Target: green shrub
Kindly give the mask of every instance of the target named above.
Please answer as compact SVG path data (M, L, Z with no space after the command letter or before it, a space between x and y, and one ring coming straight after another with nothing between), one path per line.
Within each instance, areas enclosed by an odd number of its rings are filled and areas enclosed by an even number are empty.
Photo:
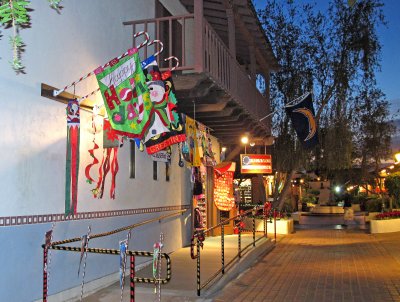
M374 199L370 199L366 200L365 205L365 210L369 212L381 212L382 210L382 204L383 200L380 198L372 198Z

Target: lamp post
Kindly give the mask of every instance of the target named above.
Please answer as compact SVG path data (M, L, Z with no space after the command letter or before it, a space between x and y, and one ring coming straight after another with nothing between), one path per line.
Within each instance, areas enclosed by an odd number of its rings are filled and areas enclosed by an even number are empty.
M243 136L241 139L241 141L244 145L245 147L245 154L247 154L246 147L249 142L249 140L247 136Z

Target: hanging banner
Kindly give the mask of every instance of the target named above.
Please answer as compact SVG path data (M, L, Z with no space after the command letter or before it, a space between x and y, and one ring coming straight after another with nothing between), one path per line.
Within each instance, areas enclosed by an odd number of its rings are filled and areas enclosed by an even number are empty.
M77 100L69 100L66 110L67 118L67 141L66 164L65 203L65 217L71 214L74 215L77 213L77 204L78 186L79 164L80 158L79 154L80 136L80 109L79 104Z
M183 151L187 151L188 167L199 167L201 164L200 154L199 152L197 134L197 128L196 121L187 116L186 117L186 126L185 124L186 132L186 145L187 150L183 150ZM183 152L184 154L187 152Z
M142 138L150 124L149 117L151 115L152 107L148 88L145 82L145 77L141 67L137 49L130 49L127 55L120 59L114 58L106 68L99 67L95 72L110 122L112 127L118 134L133 138Z
M160 78L153 64L152 65L153 72L151 72L151 77L147 76L147 80L157 80L150 86L149 86L151 97L153 104L155 115L159 116L159 120L164 120L164 115L165 113L168 120L167 128L169 129L161 134L154 135L149 139L145 143L148 154L152 154L166 148L171 145L186 141L185 129L182 117L178 110L177 104L177 100L175 96L175 91L171 71L169 71L162 73ZM164 99L156 102L153 100L157 94L161 97L162 87L165 88ZM157 85L157 82L162 82L164 86ZM158 88L159 92L156 92Z
M311 93L307 93L292 102L293 104L285 107L286 112L290 117L294 128L300 141L305 148L312 148L318 143L317 122L316 122Z
M213 192L214 198L214 203L217 208L222 211L229 211L235 207L235 199L233 193L233 182L234 172L237 165L233 162L225 162L217 165L214 171L214 188Z
M167 106L168 96L167 96L165 84L161 77L161 73L158 66L157 62L154 56L151 56L141 63L146 80L146 83L150 91L150 98L154 109L151 114L149 128L147 129L143 140L145 143L151 139L160 137L160 136L169 132L170 120L167 113Z
M272 160L271 155L267 154L242 154L240 155L241 167L241 173L244 174L271 174L272 172Z

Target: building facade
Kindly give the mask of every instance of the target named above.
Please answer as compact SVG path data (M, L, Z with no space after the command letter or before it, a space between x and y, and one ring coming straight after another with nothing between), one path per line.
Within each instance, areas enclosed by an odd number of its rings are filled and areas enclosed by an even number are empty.
M116 198L109 197L110 178L105 183L106 190L103 199L93 198L92 191L94 185L87 182L83 171L92 160L88 151L93 145L93 136L101 146L102 130L93 134L91 105L102 102L100 94L96 94L84 102L86 110L81 109L80 142L80 154L77 215L64 217L66 166L66 141L67 135L65 98L72 94L81 96L98 88L95 77L89 77L57 98L51 98L52 87L61 88L100 66L142 41L132 41L132 32L146 30L153 39L164 41L164 52L159 56L160 66L168 68L163 59L171 55L177 56L181 63L174 76L180 110L211 129L214 151L219 162L220 146L227 145L233 152L241 133L248 132L261 143L270 136L270 119L259 120L269 113L268 93L263 97L256 88L256 75L262 73L268 84L269 73L276 69L276 62L256 16L253 5L246 0L225 1L153 0L118 1L92 0L84 1L72 0L64 3L60 15L50 9L46 1L35 1L30 4L31 27L20 31L26 46L22 57L26 74L16 75L9 65L11 54L6 38L9 30L5 29L0 44L0 71L2 98L0 143L2 150L0 164L2 201L0 205L0 239L3 244L1 251L0 299L6 301L38 301L42 294L43 252L44 234L53 227L53 241L84 236L90 225L92 234L104 232L180 210L189 209L184 214L132 230L131 250L151 250L161 231L165 236L164 252L171 252L190 243L191 229L192 188L190 170L178 166L179 154L176 144L172 149L172 163L168 169L161 163L155 164L145 152L132 152L135 144L125 141L118 154L119 170L116 179ZM77 277L80 254L52 250L49 283L49 295L60 301L79 295L81 279ZM88 255L85 281L91 289L118 281L119 258L108 255ZM126 232L90 241L88 246L103 248L118 248L118 242L126 237ZM142 59L156 50L149 46L139 52ZM103 157L101 147L97 158ZM213 196L208 192L209 203Z

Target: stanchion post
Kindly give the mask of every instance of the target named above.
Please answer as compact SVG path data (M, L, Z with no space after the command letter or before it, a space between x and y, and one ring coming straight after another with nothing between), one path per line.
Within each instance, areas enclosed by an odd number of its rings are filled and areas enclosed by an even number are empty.
M252 221L253 227L253 247L255 247L255 213L253 213L253 217Z
M239 223L238 231L239 229L238 238L238 257L241 258L241 226Z
M131 255L130 258L130 302L135 302L135 280L134 282L135 274L135 255Z
M48 282L47 266L48 256L48 250L47 246L44 246L43 251L43 302L47 302L48 288L47 286Z
M277 217L276 209L274 209L274 238L276 244L276 215Z
M200 242L198 238L196 238L197 242L197 296L200 296L200 286L201 288L200 279Z
M222 273L223 275L225 271L224 270L225 266L224 265L224 224L222 224L221 227L221 255L222 269Z
M263 211L263 225L264 227L263 226L264 233L265 238L266 236L266 212L264 208Z

